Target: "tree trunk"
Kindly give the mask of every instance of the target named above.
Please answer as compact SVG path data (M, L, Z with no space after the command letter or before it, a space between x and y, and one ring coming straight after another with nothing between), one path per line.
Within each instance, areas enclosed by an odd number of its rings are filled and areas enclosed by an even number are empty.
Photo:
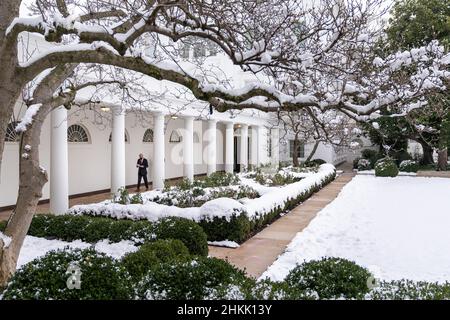
M59 87L62 82L74 69L74 65L58 66L43 80L36 89L33 97L36 102L44 102L34 117L32 122L22 134L19 152L19 188L16 206L11 215L4 233L11 238L11 243L5 248L0 245L0 287L5 286L10 277L15 271L19 254L33 217L39 200L42 196L42 190L48 179L47 172L39 165L39 150L41 130L46 117L52 109L57 106L52 99L53 93Z
M421 161L422 166L423 165L427 165L434 164L433 153L433 148L429 146L426 142L422 141L418 141L421 145L422 146L423 154Z
M39 166L39 147L41 126L45 118L46 113L39 119L34 119L33 126L23 133L20 145L19 178L19 188L16 206L9 220L4 233L11 238L11 243L6 248L0 248L0 287L5 286L8 280L15 271L19 254L24 240L27 233L37 205L39 200L42 196L42 189L48 179L46 171Z
M0 64L1 68L0 77L0 173L1 175L2 159L5 139L7 127L13 113L15 104L20 96L24 84L23 76L17 73L16 67L18 66L17 39L12 40L5 37L6 30L13 20L19 13L19 9L21 1L11 0L0 0Z
M448 150L449 149L445 148L441 150L438 150L438 160L436 170L439 171L445 171L447 170L448 156Z
M316 140L312 150L309 155L305 161L306 162L312 161L311 160L316 152L318 147L320 143L320 141L318 140Z
M439 135L438 156L437 171L446 171L447 169L448 157L448 143L450 135L450 114L448 114L442 121Z
M293 153L292 157L293 161L293 166L295 167L299 167L298 152L300 146L300 142L296 136L294 140Z

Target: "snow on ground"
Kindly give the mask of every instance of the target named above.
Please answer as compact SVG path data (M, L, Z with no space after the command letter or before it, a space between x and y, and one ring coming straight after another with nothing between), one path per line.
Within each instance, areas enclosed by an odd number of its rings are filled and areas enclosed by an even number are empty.
M69 247L75 249L83 249L90 248L91 244L78 240L68 242L57 240L50 240L43 238L27 236L25 240L19 256L17 267L18 268L31 261L39 257L43 256L50 251L55 250L62 249L68 246ZM103 240L93 245L98 252L102 252L114 258L120 258L127 253L136 251L138 248L131 242L126 240L116 243L109 243L108 240Z
M226 240L222 240L224 241L208 241L208 245L214 246L225 247L232 248L236 248L240 247L240 245L234 241Z
M326 256L350 259L372 271L376 277L385 280L405 279L443 282L450 279L450 179L442 178L407 177L386 178L358 175L344 187L337 199L320 211L307 228L298 233L285 252L268 269L261 278L269 277L274 280L282 280L296 264Z
M369 170L357 171L356 169L357 174L360 175L375 175L375 170L371 169L373 170ZM417 176L417 173L413 172L401 172L401 170L398 174L398 176Z

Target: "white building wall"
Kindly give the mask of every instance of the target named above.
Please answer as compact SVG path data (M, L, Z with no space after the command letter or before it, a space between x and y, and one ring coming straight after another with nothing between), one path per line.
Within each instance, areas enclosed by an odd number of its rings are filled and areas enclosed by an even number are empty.
M98 110L94 112L88 109L80 110L74 107L68 114L68 127L74 124L82 125L87 131L89 135L89 143L68 143L69 195L74 195L109 189L111 182L111 145L109 138L111 131L111 124L105 120L108 114L101 117ZM153 165L153 143L143 143L142 139L147 128L153 128L150 114L144 122L141 115L130 112L125 117L128 140L125 146L126 185L135 185L137 181L137 174L136 163L138 156L141 151L149 161L150 168ZM0 190L0 207L13 205L17 199L18 181L18 164L19 144L7 142L5 146L3 166L1 171ZM181 134L184 127L184 121L182 117L175 119L165 116L165 173L167 179L181 177L183 176L183 143L169 143L170 135L173 130L178 130ZM207 120L195 120L194 125L194 132L198 137L198 142L194 142L194 171L196 175L206 174L205 149L206 144L203 140L207 126ZM40 161L42 166L47 169L50 182L50 116L44 123L41 136L40 155ZM225 170L225 124L219 120L217 124L216 142L217 146L217 170ZM258 123L260 132L259 148L260 164L270 163L267 153L267 134L264 119L253 119L253 123ZM44 187L42 200L49 199L49 182ZM25 109L18 104L16 108L16 117L20 119ZM152 182L152 170L150 169L148 179ZM103 118L102 124L99 124L99 118ZM238 144L238 154L240 149Z

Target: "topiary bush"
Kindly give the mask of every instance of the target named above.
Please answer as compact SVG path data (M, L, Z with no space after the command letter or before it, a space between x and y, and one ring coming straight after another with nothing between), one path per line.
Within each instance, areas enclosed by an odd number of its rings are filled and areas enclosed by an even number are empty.
M136 281L142 278L148 271L151 267L157 263L164 262L169 262L178 259L186 259L190 257L189 251L185 245L180 240L172 239L167 239L165 240L158 240L154 242L144 244L135 252L128 253L123 257L122 262L132 278Z
M203 256L207 256L208 252L207 236L200 225L193 221L184 218L174 217L168 217L157 221L155 224L155 228L154 232L157 239L178 239L182 241L184 245L188 248L190 253L193 254Z
M401 162L399 166L399 170L402 172L412 172L416 173L417 172L419 168L419 164L416 161L412 160L405 160Z
M372 169L371 162L369 160L365 159L361 159L358 161L357 168L360 171L370 170Z
M389 158L385 158L378 160L375 164L375 175L379 177L395 177L398 175L399 171L397 166L394 160Z
M227 262L216 258L197 257L191 260L174 260L167 263L161 263L154 265L144 277L137 285L136 293L139 299L156 299L154 300L167 299L186 300L191 299L197 300L204 299L223 299L227 298L242 299L246 299L246 293L250 287L255 284L252 280L246 277L244 272L234 267Z
M325 258L320 260L315 260L303 263L294 268L288 275L285 280L287 284L299 292L304 292L308 290L314 291L319 299L350 298L360 298L369 291L368 284L368 280L371 275L367 269L359 266L353 262L345 259L337 258Z
M59 300L64 299L77 300L92 299L96 300L129 299L133 298L133 289L131 283L131 278L120 262L92 249L81 250L68 248L64 250L52 251L43 256L25 265L14 274L3 294L3 299L14 299ZM69 287L70 275L77 276L74 272L75 268L79 268L81 281L79 289Z

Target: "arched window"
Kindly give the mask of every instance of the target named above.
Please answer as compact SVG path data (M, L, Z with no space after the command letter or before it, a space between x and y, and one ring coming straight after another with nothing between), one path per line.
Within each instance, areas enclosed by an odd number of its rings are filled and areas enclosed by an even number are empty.
M125 132L124 139L127 144L129 141L129 136L127 130L125 130ZM112 133L110 133L109 138L109 142L113 141L112 140Z
M197 132L194 132L193 137L193 142L195 143L199 143L200 141L200 140L199 136Z
M151 129L147 129L144 134L143 138L143 142L146 143L152 143L153 141L153 130Z
M178 143L182 141L182 136L175 130L173 130L170 136L169 141L169 142L174 143Z
M89 143L89 137L88 133L86 129L80 125L76 124L69 126L67 130L67 138L68 142L77 143Z
M20 136L16 131L15 129L16 127L19 123L18 121L13 121L15 122L10 122L7 127L5 139L6 142L18 142L20 138Z

